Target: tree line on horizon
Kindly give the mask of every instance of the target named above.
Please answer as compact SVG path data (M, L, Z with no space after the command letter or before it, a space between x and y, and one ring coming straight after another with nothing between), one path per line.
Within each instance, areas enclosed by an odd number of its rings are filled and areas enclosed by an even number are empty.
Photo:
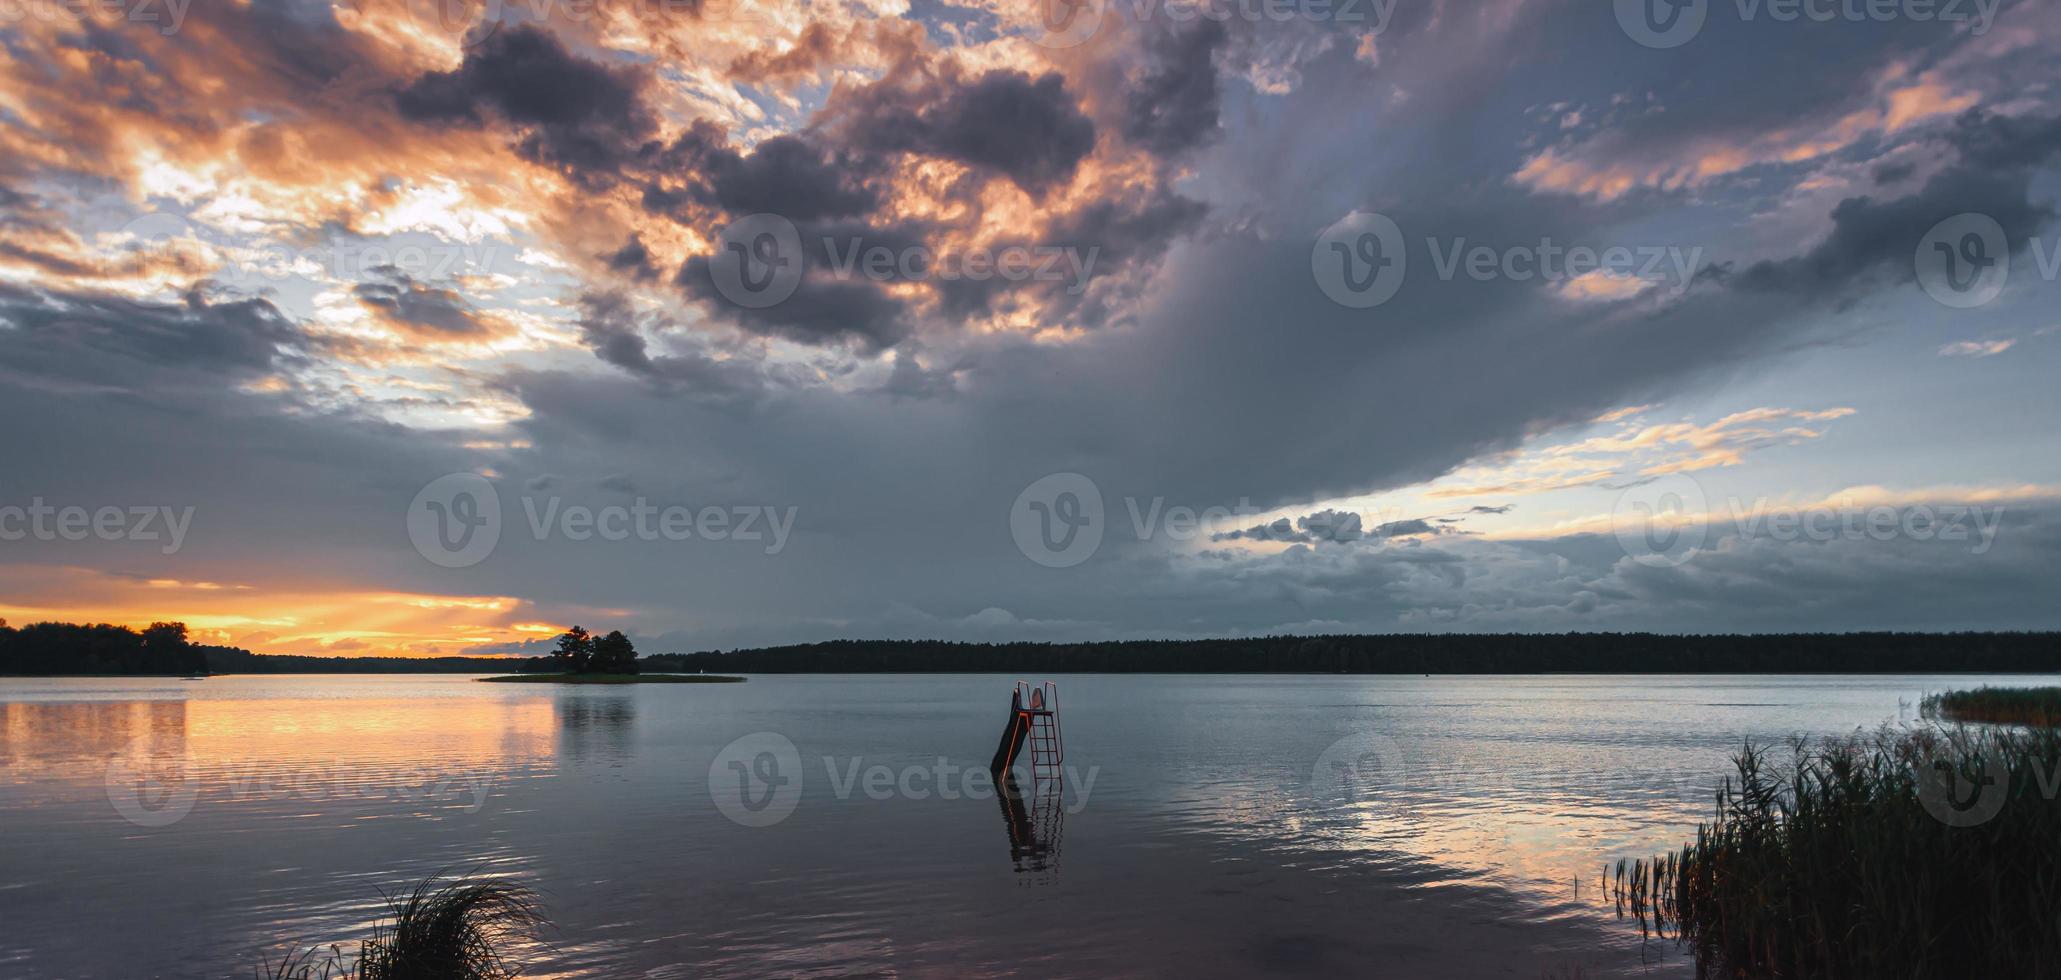
M1895 673L1950 672L2037 673L2061 671L2061 633L1908 633L1677 635L1639 633L1265 636L1233 639L1067 643L969 643L911 640L845 640L811 644L646 657L646 670L722 673L869 673L875 672L1488 674L1511 673Z
M17 629L0 620L0 675L190 675L208 672L208 647L189 643L186 624L178 622L155 622L141 631L113 624L33 623Z

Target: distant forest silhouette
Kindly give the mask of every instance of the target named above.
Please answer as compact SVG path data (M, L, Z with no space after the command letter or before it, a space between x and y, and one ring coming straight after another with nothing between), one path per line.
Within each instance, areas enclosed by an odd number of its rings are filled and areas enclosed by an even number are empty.
M189 643L184 623L158 622L139 632L128 627L105 624L83 625L56 623L34 623L15 630L0 619L0 675L191 675L208 671L208 648Z
M625 637L607 669L615 672L800 673L1261 673L1426 674L1553 673L1653 674L1666 673L2061 673L2061 633L1897 633L1702 635L1572 633L1568 634L1431 634L1284 636L1208 640L990 644L911 640L849 640L800 645L636 657ZM329 657L257 654L240 648L191 644L181 623L157 623L140 632L123 626L39 623L13 630L0 621L0 675L375 673L500 673L566 671L564 657Z
M1217 640L978 644L929 641L848 641L646 658L643 669L746 673L996 672L1033 674L1118 672L1197 673L1487 674L1492 673L1782 673L2061 672L2061 633L1900 633L1705 635L1572 633L1568 634L1455 634L1288 636Z

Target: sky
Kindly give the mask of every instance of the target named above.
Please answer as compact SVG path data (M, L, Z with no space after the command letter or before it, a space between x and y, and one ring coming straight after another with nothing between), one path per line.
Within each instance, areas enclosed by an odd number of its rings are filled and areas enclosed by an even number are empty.
M111 0L0 0L0 619L188 623L198 638L273 653L410 656L539 652L568 624L627 631L647 654L855 637L1052 641L1357 632L2061 629L2061 221L2061 8L2034 0L1181 0L826 0L805 5L726 0Z

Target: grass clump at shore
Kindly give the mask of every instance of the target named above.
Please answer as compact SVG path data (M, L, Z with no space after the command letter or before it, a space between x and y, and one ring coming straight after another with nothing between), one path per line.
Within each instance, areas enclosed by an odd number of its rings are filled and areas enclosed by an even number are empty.
M340 946L328 946L326 959L318 949L291 955L276 968L261 968L257 977L272 980L507 980L521 975L521 966L508 960L508 947L534 939L547 922L535 894L522 886L498 880L457 881L446 885L435 876L404 895L388 897L388 917L375 926L371 937L360 944L354 963L346 958Z
M1929 695L1921 703L1921 712L1926 716L1957 722L2008 724L2048 727L2061 726L2061 687L2001 688L1984 687L1973 691L1960 691Z
M2061 810L2061 732L1927 727L1791 745L1791 757L1777 766L1767 750L1747 745L1735 759L1737 774L1719 790L1716 815L1682 851L1648 861L1619 862L1607 887L1620 915L1635 915L1642 929L1693 947L1701 977L1954 978L1977 976L2061 976Z
M506 675L478 678L482 682L518 683L603 684L671 684L726 683L743 682L745 678L736 676L696 674L596 674L541 673Z

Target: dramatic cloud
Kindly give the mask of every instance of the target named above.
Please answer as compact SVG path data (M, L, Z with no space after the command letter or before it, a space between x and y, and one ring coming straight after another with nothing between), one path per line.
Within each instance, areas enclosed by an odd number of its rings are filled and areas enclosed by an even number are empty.
M854 142L873 151L932 155L1004 175L1034 197L1072 179L1076 168L1095 146L1095 125L1079 111L1062 75L1051 71L1035 78L1021 71L993 70L975 78L907 88L882 83L832 105Z
M643 76L636 71L611 67L570 55L555 37L538 27L528 25L496 32L470 51L458 70L425 75L400 92L396 101L403 116L415 121L482 125L493 116L523 133L518 148L525 157L557 168L584 187L599 188L617 175L632 150L654 133L658 125L642 98Z

